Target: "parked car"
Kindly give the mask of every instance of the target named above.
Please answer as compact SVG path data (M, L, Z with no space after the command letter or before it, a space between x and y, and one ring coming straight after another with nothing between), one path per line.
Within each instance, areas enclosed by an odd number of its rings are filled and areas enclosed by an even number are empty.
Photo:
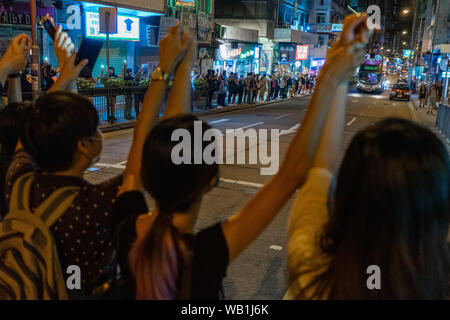
M394 84L389 97L390 100L395 100L393 99L399 100L403 100L410 101L410 90L409 86L405 83L401 83L399 82L395 84Z

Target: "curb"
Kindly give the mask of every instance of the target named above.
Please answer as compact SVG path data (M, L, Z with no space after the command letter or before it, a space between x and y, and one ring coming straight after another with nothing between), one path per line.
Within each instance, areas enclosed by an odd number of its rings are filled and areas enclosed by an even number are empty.
M245 110L263 106L269 105L286 101L298 98L308 97L311 95L303 95L298 97L290 97L285 99L269 101L267 102L251 104L244 104L240 106L217 108L210 110L198 112L193 113L196 115L202 116L218 114L231 112ZM112 124L108 124L100 125L100 130L104 133L116 131L126 129L133 128L136 121L125 121L122 123Z

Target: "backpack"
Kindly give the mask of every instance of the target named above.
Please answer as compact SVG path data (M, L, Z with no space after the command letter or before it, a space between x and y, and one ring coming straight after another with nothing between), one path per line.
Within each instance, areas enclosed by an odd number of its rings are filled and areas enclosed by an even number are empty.
M65 212L78 194L78 187L66 187L55 190L39 207L31 210L29 206L31 184L34 178L32 172L22 175L14 184L11 195L10 208L9 212L0 224L0 299L24 299L28 300L43 299L65 299L69 298L60 264L56 245L49 229Z

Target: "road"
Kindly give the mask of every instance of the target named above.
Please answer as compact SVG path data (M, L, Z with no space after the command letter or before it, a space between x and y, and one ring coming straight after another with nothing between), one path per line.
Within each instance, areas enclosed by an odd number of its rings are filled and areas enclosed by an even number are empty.
M226 299L281 299L287 289L286 256L286 228L288 214L295 194L267 229L229 266L226 280L224 281L225 295ZM205 195L196 229L202 229L226 218L240 210L245 204L271 176L261 175L260 169L261 165L225 164L220 167L221 184L213 190ZM201 118L222 131L235 128L272 129L286 130L279 137L279 153L281 162L298 126L302 122L310 97L301 97L239 111L205 116ZM369 125L387 117L397 117L415 120L407 102L389 101L387 89L383 95L376 95L349 93L346 120L344 145L342 154L356 132ZM86 179L95 183L114 176L123 171L132 137L132 129L106 133L102 161L86 173Z

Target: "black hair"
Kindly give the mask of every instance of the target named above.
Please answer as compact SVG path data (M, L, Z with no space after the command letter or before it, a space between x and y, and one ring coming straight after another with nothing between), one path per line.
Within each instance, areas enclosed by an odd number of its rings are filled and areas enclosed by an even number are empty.
M85 137L91 137L95 135L99 121L96 109L88 99L78 94L64 91L58 91L41 96L35 103L33 110L22 135L23 144L28 153L35 159L38 165L42 170L50 172L58 171L67 169L73 164L74 156L78 141Z
M193 115L180 115L160 122L152 130L144 145L141 174L144 187L148 190L157 203L158 209L158 214L151 228L142 240L134 243L129 255L131 267L135 276L136 299L181 299L181 285L183 281L183 272L192 261L191 249L186 240L172 224L173 213L183 213L188 211L192 203L208 189L212 180L218 173L218 164L174 164L172 160L172 149L179 143L170 139L175 129L186 129L194 138L194 123L199 119ZM211 127L202 121L202 129L206 130ZM191 153L193 161L194 153L193 142ZM202 152L206 145L204 142Z
M339 173L329 222L322 239L322 249L332 259L328 269L314 279L311 285L317 289L314 295L318 298L326 296L331 299L443 299L449 297L450 256L447 242L450 218L450 164L448 151L443 143L429 130L403 119L386 119L358 133L353 139L345 154ZM370 265L378 265L381 271L381 290L369 290L365 284L369 276L366 271Z
M190 206L192 201L196 199L210 182L217 174L219 165L215 164L208 165L204 163L195 165L192 157L192 164L183 164L177 165L173 163L171 156L172 149L180 142L175 141L171 141L172 132L177 129L185 129L189 131L192 137L194 137L194 121L200 121L195 115L179 115L162 121L155 126L148 137L144 146L142 164L142 178L144 186L156 201L161 211L166 211L171 212L175 211L180 212L186 211ZM205 131L211 127L206 123L202 121L202 129ZM194 151L190 153L194 158ZM208 144L204 142L204 147Z
M4 190L6 173L10 164L20 137L21 129L27 118L27 114L30 109L31 104L27 103L12 103L4 108L0 109L0 217L7 212L7 206L4 197Z

